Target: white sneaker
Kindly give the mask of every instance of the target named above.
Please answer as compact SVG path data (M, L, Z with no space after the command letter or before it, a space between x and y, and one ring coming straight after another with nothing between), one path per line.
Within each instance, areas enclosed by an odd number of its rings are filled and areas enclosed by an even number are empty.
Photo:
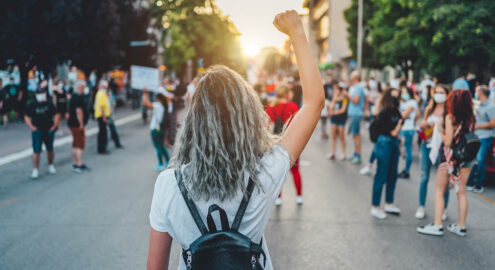
M387 216L383 209L374 207L372 207L370 212L371 216L372 216L378 219L385 219Z
M425 212L424 207L418 207L417 212L416 210L415 218L418 219L423 219L425 216Z
M303 203L303 197L301 196L297 196L296 198L296 202L298 205L302 205Z
M424 234L438 236L443 236L444 233L442 225L438 226L433 224L427 224L429 225L421 226L417 227L417 232Z
M39 177L39 170L37 169L33 169L31 176L32 179L38 179Z
M448 220L447 219L448 217L446 212L444 211L443 215L442 216L442 221Z
M282 199L281 198L277 198L275 201L275 205L278 206L280 206L282 203Z
M56 174L56 170L54 165L52 164L48 166L48 173L54 175L52 174Z
M347 159L345 155L343 155L338 159L341 161L346 161L346 159Z
M384 209L385 212L388 213L396 215L400 215L401 211L398 207L392 204L385 204Z
M370 166L366 165L368 166L363 167L360 171L359 173L362 175L369 175L371 174L371 170Z
M466 236L467 230L465 226L460 226L457 224L451 224L447 226L447 229L448 231L460 236Z

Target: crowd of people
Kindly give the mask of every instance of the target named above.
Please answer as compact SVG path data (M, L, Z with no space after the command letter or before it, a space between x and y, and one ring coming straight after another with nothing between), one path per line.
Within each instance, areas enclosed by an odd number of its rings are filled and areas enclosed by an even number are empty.
M425 208L427 189L432 165L437 167L434 197L435 206L434 223L417 228L420 233L439 235L443 233L442 221L447 219L446 211L449 197L449 187L454 188L459 202L459 221L447 229L459 235L465 235L466 231L467 201L466 190L482 194L487 171L486 162L487 157L492 150L492 143L495 138L495 80L491 79L487 85L483 85L478 82L474 73L470 72L458 78L450 85L440 84L437 79L426 75L420 84L416 85L410 80L395 78L388 83L378 82L372 77L364 81L360 73L355 71L350 74L350 80L334 80L330 75L324 80L325 106L321 114L321 134L323 139L331 138L331 151L327 157L331 160L335 160L340 147L340 161L348 160L351 164L359 165L362 161L361 137L368 133L374 146L367 163L359 172L363 175L372 175L373 164L376 163L372 192L371 215L378 219L386 218L387 214L400 215L401 209L393 202L397 178L408 179L414 176L420 180L418 207L414 217L423 220L426 216ZM263 80L253 87L257 92L270 118L275 125L273 129L274 133L281 132L279 120L288 125L302 104L300 83L297 75L293 77L279 76L277 80ZM472 135L478 143L470 160L460 160L455 156L459 144L465 144L465 138ZM302 185L297 160L291 170L297 192L298 203L302 203ZM419 154L419 174L410 173L416 143ZM346 132L351 136L354 147L352 156L346 157ZM385 186L385 204L381 207L381 193ZM399 171L399 161L403 151L404 165ZM363 132L360 127L367 127L370 132ZM275 204L281 205L280 195ZM328 133L327 120L331 126Z

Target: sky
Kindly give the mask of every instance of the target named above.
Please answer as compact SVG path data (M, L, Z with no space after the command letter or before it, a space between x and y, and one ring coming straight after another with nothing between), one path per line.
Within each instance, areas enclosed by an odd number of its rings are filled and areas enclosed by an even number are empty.
M265 46L271 46L282 47L287 36L279 32L272 24L274 18L277 13L290 9L294 9L299 12L305 11L302 7L303 0L217 0L217 4L224 14L229 16L234 23L241 34L240 40L245 52L252 55L256 53L261 48Z

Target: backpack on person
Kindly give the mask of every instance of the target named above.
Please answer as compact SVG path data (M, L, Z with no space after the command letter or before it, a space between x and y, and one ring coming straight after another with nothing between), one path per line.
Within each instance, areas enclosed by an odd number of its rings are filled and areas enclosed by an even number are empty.
M379 130L379 126L378 115L377 117L373 117L370 122L369 129L369 135L370 139L374 144L377 141L380 134Z
M275 120L274 128L273 133L277 135L282 133L284 128L285 123L283 119L287 105L288 104L285 104L282 110L282 112L280 116L277 115L275 110L274 107L272 109L274 114Z
M477 135L471 132L466 133L460 137L459 142L454 145L452 149L453 151L452 156L454 160L458 163L469 163L475 159L479 149L481 145L481 143Z
M224 210L215 204L211 205L208 210L207 221L208 228L204 225L195 205L189 196L186 188L182 180L181 173L176 170L175 175L179 188L189 210L197 226L201 233L200 237L190 244L189 249L181 251L187 269L198 270L215 270L219 269L226 270L248 269L257 270L262 270L265 268L260 263L260 257L263 256L264 263L266 263L266 256L262 248L262 243L255 243L245 235L241 234L238 230L254 188L254 183L250 178L247 188L247 196L244 196L231 227L229 229L229 224L227 216ZM216 211L219 212L221 222L222 230L218 232L211 214Z

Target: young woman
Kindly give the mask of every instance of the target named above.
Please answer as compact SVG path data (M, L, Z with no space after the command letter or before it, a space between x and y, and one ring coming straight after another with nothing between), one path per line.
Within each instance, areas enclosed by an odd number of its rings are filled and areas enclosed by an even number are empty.
M53 102L56 106L57 110L61 117L61 119L67 119L68 115L67 113L68 111L68 97L67 93L64 88L64 82L60 80L57 85L53 85ZM60 126L58 135L61 136L63 135L63 130Z
M438 125L443 144L443 153L440 158L440 163L435 184L434 201L435 207L434 222L427 225L418 227L417 230L420 233L439 236L443 235L443 230L442 217L445 207L444 194L449 183L453 184L456 188L458 200L459 221L455 224L452 224L447 227L448 230L460 236L465 236L467 231L466 226L466 220L468 208L468 204L466 192L466 184L471 170L475 162L473 161L463 165L462 168L456 168L455 161L452 157L452 147L459 142L460 138L465 134L474 130L475 121L474 118L471 92L464 90L454 90L448 94L446 104L446 114L444 117L443 125Z
M153 102L153 103L149 101L148 96L148 92L143 88L142 102L142 106L152 110L152 115L150 123L150 132L153 145L155 149L158 160L158 164L152 168L157 171L161 171L165 169L168 165L170 159L168 151L165 145L165 132L168 127L169 122L168 115L168 100L163 94L159 93L156 96L157 101ZM163 158L166 158L164 163Z
M298 112L299 108L294 102L289 102L289 97L290 87L284 84L280 84L276 86L275 91L276 96L271 106L267 106L266 112L270 118L270 120L276 127L277 121L281 120L280 124L290 124L291 120L294 116ZM295 201L299 204L303 204L302 191L302 181L300 172L299 167L299 160L296 160L294 164L290 170L293 177L294 187L295 185L297 196ZM274 204L278 206L281 205L282 201L281 192ZM277 133L282 130L280 130L274 132Z
M370 214L377 219L383 219L387 217L386 212L397 215L400 214L400 209L394 205L394 196L397 177L399 154L399 141L398 136L403 122L402 117L399 111L399 90L392 89L385 92L381 101L381 111L377 116L379 135L377 142L375 144L373 151L377 161L377 167L372 190L372 206ZM382 188L386 184L385 209L380 208Z
M374 104L373 108L371 112L372 116L371 115L372 119L376 118L381 111L382 107L382 100L385 93L391 89L388 86L387 90L382 91L381 89L380 92L380 96L379 96ZM361 168L360 173L362 175L371 175L372 166L376 158L374 151L372 151L370 155L369 161L368 164Z
M345 136L345 126L347 118L347 100L342 93L345 90L337 84L334 84L333 91L333 97L328 109L330 118L331 128L332 151L329 156L329 159L335 159L335 154L337 150L337 139L340 139L342 150L341 160L345 160L346 147Z
M445 103L448 92L448 88L441 85L439 85L434 88L434 93L430 101L425 110L424 117L420 125L420 131L419 135L421 139L420 154L420 168L421 172L420 179L419 202L419 206L416 212L415 217L422 220L425 216L425 210L424 208L426 200L428 183L430 176L430 171L432 164L429 156L432 149L428 146L431 140L433 129L436 124L443 125L443 117L446 110L445 107ZM449 195L448 188L445 193L445 208L447 208ZM444 221L447 217L445 211L442 218Z
M187 110L184 125L179 136L174 157L174 170L167 170L160 174L156 182L150 214L151 229L147 269L168 269L172 238L185 249L201 235L181 195L174 173L177 172L182 179L204 224L210 205L217 204L225 210L228 219L231 223L246 192L248 178L252 179L255 187L238 231L247 236L254 242L260 243L269 218L271 210L291 167L299 157L317 125L324 102L323 86L319 71L306 38L300 18L296 11L289 11L276 16L274 24L280 31L289 35L295 52L302 82L304 104L281 136L274 136L265 126L267 118L259 99L255 92L240 75L223 66L210 67L203 76ZM273 269L268 255L266 242L263 238L263 249L267 256L265 269ZM184 262L181 258L179 269L186 269ZM213 218L216 224L221 224L216 214Z
M398 177L408 179L410 176L409 172L413 159L412 149L413 145L413 141L415 130L415 122L418 109L418 104L415 98L414 92L410 87L405 86L401 88L401 100L400 109L403 119L405 119L400 134L404 139L404 144L406 155L405 167Z

